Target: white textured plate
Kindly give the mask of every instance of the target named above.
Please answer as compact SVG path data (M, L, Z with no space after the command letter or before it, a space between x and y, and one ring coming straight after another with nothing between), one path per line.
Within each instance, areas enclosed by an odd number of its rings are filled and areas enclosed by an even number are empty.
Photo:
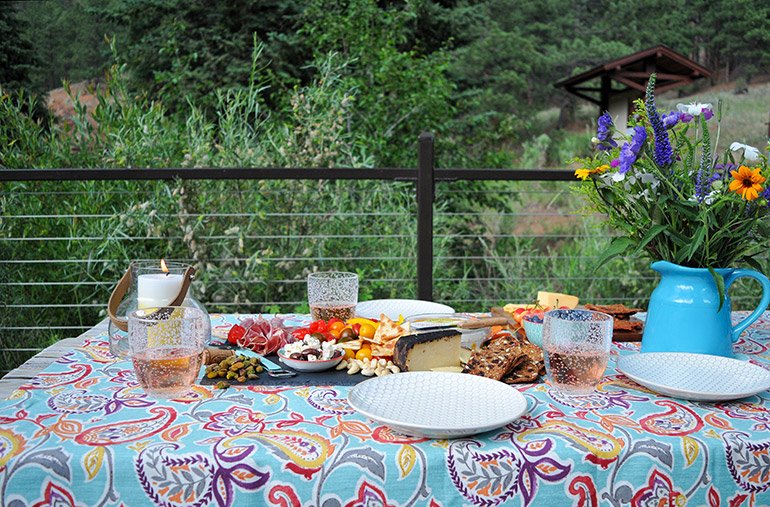
M652 352L623 356L618 360L617 369L625 375L640 384L658 393L678 398L699 401L722 401L742 398L762 392L770 388L770 371L746 361L711 355L675 352Z
M446 305L428 301L404 299L382 299L362 302L358 303L356 307L356 312L357 316L375 319L379 319L382 313L394 320L398 319L401 314L405 319L416 315L430 313L455 313L454 309Z
M359 412L373 420L384 424L401 433L414 436L433 438L456 438L484 432L503 426L518 418L527 411L527 401L518 390L506 384L486 378L468 374L441 372L407 372L370 379L353 387L348 395L349 404Z

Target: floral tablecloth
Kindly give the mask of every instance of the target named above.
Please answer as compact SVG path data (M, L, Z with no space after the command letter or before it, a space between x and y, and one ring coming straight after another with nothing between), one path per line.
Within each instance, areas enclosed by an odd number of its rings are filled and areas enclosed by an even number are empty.
M166 506L309 505L324 507L422 505L631 505L635 506L726 505L770 505L770 401L767 393L731 403L691 403L654 394L615 372L613 359L596 394L568 399L542 384L520 386L529 404L529 414L507 426L466 440L428 440L402 436L355 413L346 402L348 387L252 387L218 390L197 386L189 397L166 402L147 398L137 384L129 362L111 358L104 335L93 331L82 347L71 351L0 405L0 504L9 506L78 505L88 506L157 504ZM766 313L737 343L737 351L756 363L770 368L770 313ZM613 345L613 355L635 353L638 344ZM222 326L236 318L231 315L213 315L213 326Z

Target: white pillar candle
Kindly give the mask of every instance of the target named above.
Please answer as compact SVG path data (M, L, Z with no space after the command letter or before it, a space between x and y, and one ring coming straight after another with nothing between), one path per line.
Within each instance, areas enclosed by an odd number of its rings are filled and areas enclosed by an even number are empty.
M183 283L183 275L177 274L154 273L139 275L138 280L138 288L137 303L139 309L166 306L178 295Z

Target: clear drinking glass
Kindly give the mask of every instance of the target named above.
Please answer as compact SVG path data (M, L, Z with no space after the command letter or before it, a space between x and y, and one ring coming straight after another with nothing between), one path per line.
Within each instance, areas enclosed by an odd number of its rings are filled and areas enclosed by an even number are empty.
M544 316L543 343L545 362L548 379L552 386L566 394L590 394L603 376L609 359L613 325L613 318L609 315L594 311L574 309L561 309L546 312Z
M177 306L139 309L129 314L128 321L129 354L134 366L137 378L141 386L149 395L160 398L171 398L181 396L189 391L199 373L209 325L207 315L198 308Z
M355 317L355 307L358 301L358 275L350 272L329 271L323 272L310 273L307 278L308 300L313 320L328 320L335 318L346 320Z

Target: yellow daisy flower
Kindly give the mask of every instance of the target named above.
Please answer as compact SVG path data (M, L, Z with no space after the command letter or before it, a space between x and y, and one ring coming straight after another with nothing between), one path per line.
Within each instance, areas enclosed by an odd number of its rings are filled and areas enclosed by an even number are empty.
M575 170L575 176L582 180L586 180L590 175L595 174L601 173L609 169L611 167L605 164L594 168L583 168Z
M733 179L729 186L730 191L740 194L743 198L749 201L757 199L763 188L761 184L765 182L766 178L762 176L759 167L752 169L746 166L740 166L737 171L730 171Z

